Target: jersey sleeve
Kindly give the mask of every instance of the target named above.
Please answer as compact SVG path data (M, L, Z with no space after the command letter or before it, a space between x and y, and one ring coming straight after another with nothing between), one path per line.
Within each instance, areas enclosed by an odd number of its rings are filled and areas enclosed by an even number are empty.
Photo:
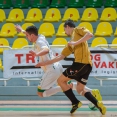
M62 51L61 54L65 56L65 57L68 56L73 52L72 47L67 45Z
M48 45L43 41L41 40L37 42L37 45L39 45L40 49L44 49L45 48L49 49Z
M75 32L76 33L77 33L82 36L84 36L86 33L91 32L89 30L84 27L76 27Z

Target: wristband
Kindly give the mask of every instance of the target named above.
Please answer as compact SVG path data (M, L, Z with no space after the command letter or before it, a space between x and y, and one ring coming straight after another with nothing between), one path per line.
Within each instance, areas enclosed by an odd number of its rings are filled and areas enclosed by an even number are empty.
M25 33L25 30L21 30L21 32Z

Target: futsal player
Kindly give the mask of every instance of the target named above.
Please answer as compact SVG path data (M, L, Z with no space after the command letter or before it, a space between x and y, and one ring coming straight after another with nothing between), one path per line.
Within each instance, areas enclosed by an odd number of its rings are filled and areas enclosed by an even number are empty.
M92 69L92 62L90 56L90 49L89 51L87 40L91 39L93 36L93 34L88 30L84 27L75 27L75 25L73 21L69 19L64 23L64 27L65 33L69 36L71 36L71 42L62 50L61 54L50 60L45 62L39 62L36 66L36 67L43 66L55 63L63 59L73 53L75 57L75 60L71 66L65 70L61 76L59 77L57 81L58 83L61 87L65 95L69 98L72 103L72 108L70 112L70 113L74 113L76 110L82 106L82 103L77 99L72 90L67 84L68 81L72 79L76 80L77 82L77 90L78 94L79 94L85 97L97 107L103 115L106 113L106 108L103 103L102 101L98 101L92 94L92 93L85 89L85 85L87 84L89 75ZM73 71L71 75L71 70Z

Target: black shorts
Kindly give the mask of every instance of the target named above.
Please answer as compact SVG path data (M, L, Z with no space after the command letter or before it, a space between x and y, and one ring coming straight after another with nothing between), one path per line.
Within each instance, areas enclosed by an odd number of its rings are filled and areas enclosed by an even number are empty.
M85 85L86 85L89 75L92 69L92 66L89 64L85 64L81 63L73 62L73 64L63 72L63 75L71 79L74 79L79 82Z

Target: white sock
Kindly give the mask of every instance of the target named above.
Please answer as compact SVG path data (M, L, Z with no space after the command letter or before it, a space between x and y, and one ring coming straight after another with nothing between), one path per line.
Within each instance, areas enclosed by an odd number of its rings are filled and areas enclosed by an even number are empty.
M73 83L73 90L76 90L77 82L73 82L72 85ZM88 91L92 92L92 89L89 88L85 86L85 90Z
M62 90L60 86L55 86L57 87L53 87L44 91L43 93L43 97L48 97L55 94L59 92L62 92Z
M59 92L62 92L62 90L60 86L55 86L57 87L53 87L44 91L43 93L43 97L48 97L55 94ZM77 83L75 82L71 83L73 84L73 90L76 90ZM93 90L85 86L85 90L92 92L91 91Z
M92 92L92 89L89 88L85 86L85 90Z

